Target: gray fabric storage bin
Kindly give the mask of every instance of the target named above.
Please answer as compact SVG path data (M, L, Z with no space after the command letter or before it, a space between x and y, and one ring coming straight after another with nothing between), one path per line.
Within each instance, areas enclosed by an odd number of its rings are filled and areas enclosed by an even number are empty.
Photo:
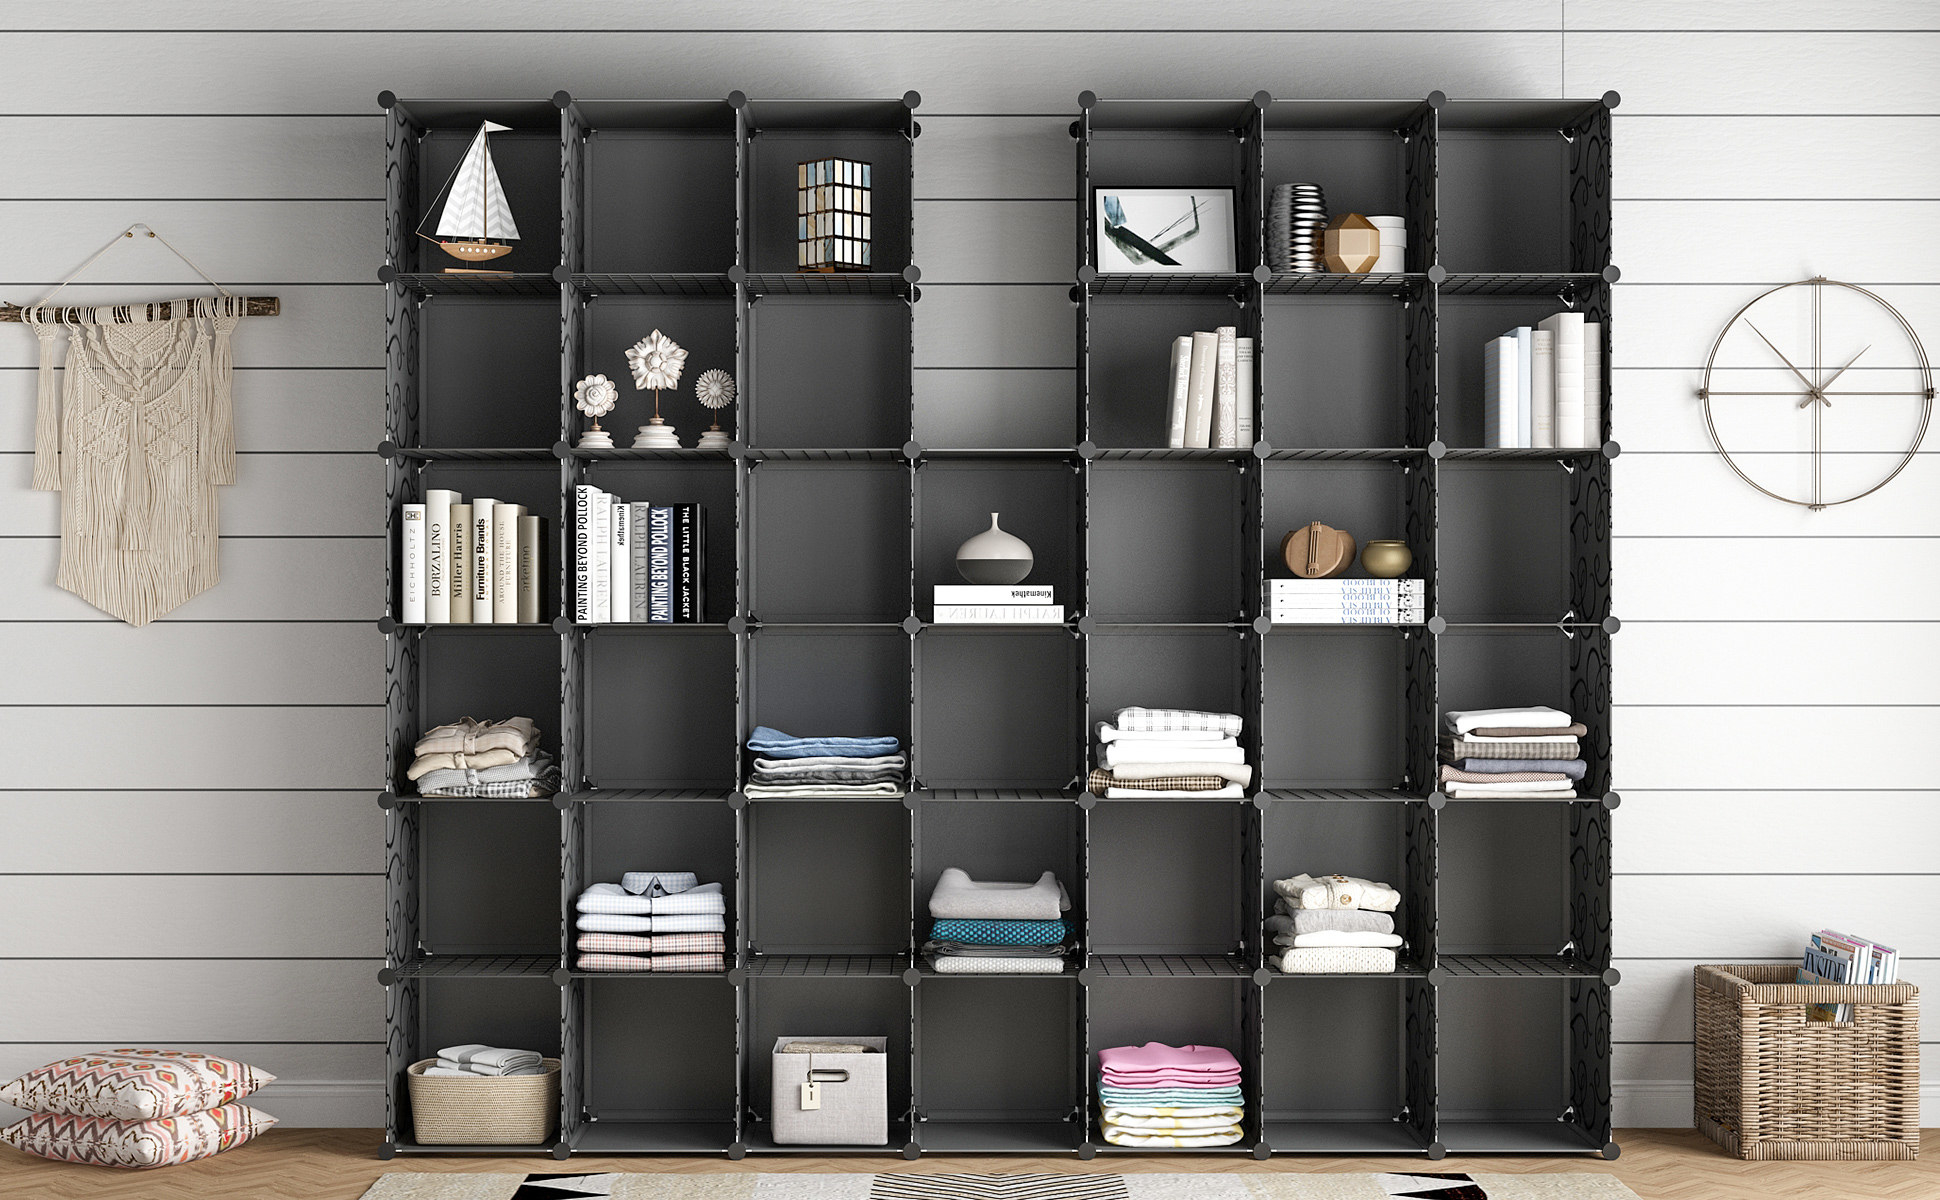
M820 1145L887 1145L889 1139L887 1103L887 1038L860 1036L777 1037L772 1055L772 1136L777 1144ZM847 1080L822 1083L819 1109L804 1110L801 1106L801 1088L812 1071L846 1071ZM782 1053L783 1046L807 1041L858 1044L871 1047L871 1052L840 1054Z

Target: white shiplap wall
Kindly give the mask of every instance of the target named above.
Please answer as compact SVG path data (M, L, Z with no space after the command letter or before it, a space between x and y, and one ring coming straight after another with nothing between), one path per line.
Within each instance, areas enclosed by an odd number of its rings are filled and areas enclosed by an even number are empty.
M380 433L382 297L371 282L382 244L380 89L431 96L837 95L923 93L918 165L918 398L941 441L954 404L1063 405L1070 394L1069 121L1077 93L1159 95L1547 97L1622 92L1616 123L1617 406L1618 766L1618 1124L1688 1123L1691 964L1790 957L1804 929L1843 924L1900 945L1916 982L1940 959L1940 795L1928 773L1940 664L1940 569L1934 562L1940 460L1929 455L1878 498L1816 517L1750 495L1709 454L1690 396L1708 336L1757 287L1819 272L1881 287L1930 340L1940 335L1940 8L1913 0L1824 5L1797 0L1471 0L1080 4L992 0L973 6L862 0L775 4L340 0L297 7L217 0L148 5L72 0L0 14L0 297L35 297L124 223L150 221L226 282L283 296L284 317L247 325L237 339L238 484L223 496L223 584L146 631L116 625L52 586L56 504L28 489L33 355L24 330L0 336L0 700L18 753L0 796L0 1076L73 1050L138 1042L231 1050L283 1077L263 1103L292 1123L374 1125L381 1117L381 824L374 805L380 743ZM88 300L179 295L187 274L149 245L118 251L75 290ZM942 227L990 231L969 243L935 238Z

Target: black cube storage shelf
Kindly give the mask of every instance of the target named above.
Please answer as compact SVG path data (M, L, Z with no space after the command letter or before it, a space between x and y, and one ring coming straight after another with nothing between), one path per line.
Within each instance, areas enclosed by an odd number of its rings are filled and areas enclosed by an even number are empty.
M387 95L387 597L396 611L396 513L431 486L524 500L551 518L557 574L538 627L402 627L386 616L388 697L387 1153L465 1151L414 1144L403 1068L448 1039L528 1044L563 1058L562 1115L552 1153L875 1153L884 1147L781 1147L771 1136L768 1047L782 1034L888 1034L892 1153L1107 1153L1092 1092L1094 1052L1132 1039L1223 1044L1245 1065L1246 1138L1210 1153L1605 1153L1610 1142L1610 642L1609 477L1616 449L1517 451L1481 447L1480 340L1568 305L1603 323L1608 430L1610 111L1617 101L1132 101L1086 96L1071 130L1077 146L1076 385L1065 444L1026 449L922 446L915 430L950 428L967 447L1001 440L917 408L911 377L914 93L899 101L397 101ZM591 481L630 498L702 501L710 519L705 622L683 627L571 625L571 486ZM640 866L687 865L728 885L729 970L714 976L609 976L571 970L573 900L585 885ZM920 958L928 891L948 864L991 878L1056 870L1070 888L1082 942L1062 976L939 976ZM740 385L727 451L578 450L572 383L592 370L623 379L619 351L655 326L694 350L687 372L731 366ZM1091 723L1128 704L1229 708L1243 714L1256 781L1242 801L1110 801L1084 793ZM1273 626L1261 604L1284 532L1313 519L1410 544L1431 618L1412 626ZM1576 802L1451 802L1434 783L1440 713L1530 702L1566 707L1589 725L1589 775ZM1272 879L1315 869L1370 874L1401 886L1408 950L1392 976L1282 976L1265 969ZM1092 185L1233 187L1239 270L1212 276L1100 276L1090 249ZM567 791L553 801L418 801L401 775L421 729L485 709L533 714L561 760ZM757 723L803 732L892 731L909 743L915 783L907 799L748 800L743 740ZM492 143L526 239L507 277L445 276L414 230L467 133L486 117L513 127ZM1257 340L1256 447L1167 450L1159 396L1171 337L1229 322ZM1377 276L1277 275L1261 264L1271 187L1318 181L1335 211L1403 212L1412 234L1404 273ZM933 626L930 587L953 579L953 549L994 510L1031 543L1069 618L1058 627ZM875 165L874 274L793 274L793 163L814 156L855 156ZM687 391L662 397L662 412L688 442L709 419ZM623 387L615 438L650 415L651 398ZM1513 898L1494 885L1508 863L1542 866Z

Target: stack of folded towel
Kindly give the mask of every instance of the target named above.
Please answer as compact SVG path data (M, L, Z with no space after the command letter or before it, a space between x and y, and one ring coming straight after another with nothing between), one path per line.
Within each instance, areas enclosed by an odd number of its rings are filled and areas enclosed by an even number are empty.
M795 737L762 725L748 738L747 747L755 755L745 794L754 798L783 798L793 796L816 796L836 798L861 798L904 795L907 764L899 738L892 736L860 737Z
M1240 715L1183 710L1128 708L1115 712L1112 722L1100 722L1096 728L1097 768L1090 773L1089 790L1103 798L1151 798L1157 796L1204 799L1240 798L1252 775L1238 740L1244 724Z
M1241 1140L1244 1110L1239 1062L1224 1048L1191 1045L1176 1047L1150 1041L1141 1047L1124 1046L1100 1051L1099 1097L1103 1138L1113 1145L1164 1148L1228 1146Z
M625 874L620 884L600 883L587 888L577 899L577 969L591 971L717 972L725 970L725 895L719 883L701 885L693 872L639 871Z
M466 1044L438 1050L436 1064L425 1069L423 1074L434 1076L506 1077L544 1074L546 1070L542 1055L536 1051L498 1048L480 1044Z
M1070 908L1068 896L1052 871L1045 871L1035 883L983 882L974 880L958 867L944 869L930 897L931 939L922 947L938 974L1063 973L1073 927L1064 915Z
M559 777L553 758L539 748L539 732L531 718L517 717L498 722L481 722L468 718L432 729L417 741L414 760L405 774L425 797L530 798L552 796L558 789Z
M1445 714L1440 746L1440 780L1443 793L1458 799L1574 799L1574 785L1585 777L1587 766L1581 756L1579 739L1587 733L1586 727L1573 721L1569 714L1543 706L1523 708L1460 711Z
M1342 875L1315 877L1305 874L1273 882L1279 898L1265 928L1275 953L1267 959L1269 966L1285 973L1323 974L1340 973L1388 974L1397 970L1397 950L1405 941L1393 931L1401 894L1389 885Z

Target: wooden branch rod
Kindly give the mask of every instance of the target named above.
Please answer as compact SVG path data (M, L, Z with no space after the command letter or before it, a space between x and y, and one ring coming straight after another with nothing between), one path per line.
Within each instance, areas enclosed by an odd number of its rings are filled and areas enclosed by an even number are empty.
M47 324L60 324L86 309L121 307L133 310L146 310L146 319L152 321L169 320L174 314L174 302L156 302L143 305L91 305L45 309ZM246 298L244 317L263 317L280 315L280 298L273 296L251 296ZM20 305L0 305L0 323L25 323L24 310Z

